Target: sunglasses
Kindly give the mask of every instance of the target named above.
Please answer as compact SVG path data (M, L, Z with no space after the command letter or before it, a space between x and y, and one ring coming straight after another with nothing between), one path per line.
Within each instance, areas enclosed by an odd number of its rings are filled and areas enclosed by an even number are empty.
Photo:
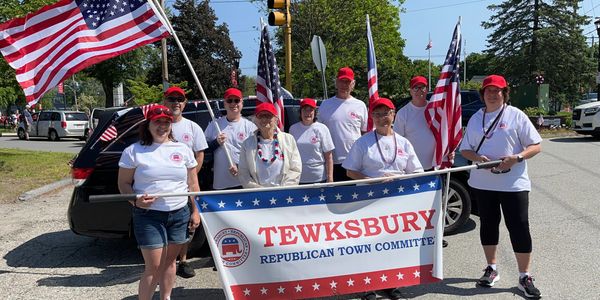
M174 102L182 103L186 101L186 99L182 97L167 97L167 102L176 103Z
M148 112L154 114L152 115L157 115L164 114L170 116L172 116L173 115L171 110L169 109L165 109L158 107L160 108L155 108L149 111L151 112Z
M230 104L233 103L237 104L241 102L241 100L239 99L235 99L229 98L231 99L225 99L225 102Z
M390 110L386 112L373 112L372 115L375 118L381 118L389 116L393 113L393 110Z
M413 87L412 90L416 92L417 91L426 91L427 89L427 87L426 86L422 86L420 87Z

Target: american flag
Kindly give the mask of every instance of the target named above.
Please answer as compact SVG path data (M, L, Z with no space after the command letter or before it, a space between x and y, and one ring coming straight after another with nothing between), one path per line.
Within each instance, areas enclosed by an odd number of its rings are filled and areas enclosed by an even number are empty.
M283 130L284 126L284 113L283 98L280 91L281 86L280 83L279 72L269 37L266 24L261 31L261 40L258 59L258 66L256 82L256 94L259 101L273 103L278 114L279 124L278 122L278 127Z
M145 0L62 0L54 4L46 6L34 13L0 24L0 51L10 66L16 70L17 80L23 89L28 103L33 105L48 91L73 74L89 66L158 40L169 35L167 28L155 12L157 8Z
M117 112L113 115L113 119L112 123L101 135L99 139L105 142L110 141L114 139L118 136L118 130L115 125L119 122L121 117L134 108L126 108L128 109L121 110ZM158 104L154 103L152 103L136 108L142 111L141 112L143 117L142 119L145 119L148 111Z
M368 44L367 51L368 80L369 100L369 110L372 111L371 105L379 98L378 89L378 85L377 70L375 53L369 18L367 14L367 40ZM373 126L373 121L369 113L368 122L368 126L367 130L370 131Z
M428 43L426 46L425 50L430 50L432 47L432 41L430 37Z
M459 144L462 138L461 103L460 86L459 69L461 43L460 20L455 27L452 40L438 81L433 94L426 107L425 113L425 117L430 128L436 140L436 146L434 150L433 166L439 168L451 167L452 162L447 160L447 155L455 151Z

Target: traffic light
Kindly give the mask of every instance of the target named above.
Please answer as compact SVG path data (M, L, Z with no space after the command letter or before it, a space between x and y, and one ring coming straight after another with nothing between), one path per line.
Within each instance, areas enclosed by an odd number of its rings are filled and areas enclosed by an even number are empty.
M268 0L268 8L276 10L269 13L268 20L269 25L276 26L289 25L291 21L291 17L289 13L290 0Z

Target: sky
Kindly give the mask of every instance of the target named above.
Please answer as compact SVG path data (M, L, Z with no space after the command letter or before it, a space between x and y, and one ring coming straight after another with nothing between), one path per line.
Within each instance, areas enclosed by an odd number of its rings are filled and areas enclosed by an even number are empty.
M491 32L481 27L481 22L490 18L491 12L487 9L487 5L502 3L498 0L406 0L402 5L404 11L400 13L400 28L401 36L405 41L404 55L412 59L427 59L429 53L425 49L430 34L432 39L431 60L438 65L443 62L451 40L454 27L459 17L462 17L462 28L463 40L467 42L463 50L467 54L475 52L482 52L487 46L487 37ZM267 14L260 11L262 5L266 6L266 0L255 3L245 0L211 0L211 4L218 18L218 23L227 23L230 31L230 37L236 46L242 53L240 64L241 74L255 76L258 55L260 18L267 20ZM600 0L585 0L580 3L582 12L592 17L600 14ZM590 21L590 25L583 27L583 33L589 37L591 43L591 36L597 37L594 25ZM172 5L175 0L166 0L168 5Z

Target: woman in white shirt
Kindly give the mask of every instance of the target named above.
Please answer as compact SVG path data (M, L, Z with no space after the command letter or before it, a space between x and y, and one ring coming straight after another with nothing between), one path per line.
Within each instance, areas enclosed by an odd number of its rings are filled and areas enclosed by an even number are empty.
M532 243L528 219L528 196L531 186L527 171L527 164L525 160L531 158L541 151L541 144L542 139L529 119L522 111L508 104L509 96L509 88L503 76L491 75L484 79L480 94L485 103L485 107L473 115L468 123L460 149L462 156L471 161L478 162L502 159L502 164L491 170L472 170L468 182L471 188L471 194L478 203L480 219L480 237L487 263L484 274L478 281L479 285L491 287L500 279L496 266L496 256L499 239L499 225L503 215L509 233L513 250L515 254L519 271L518 288L529 298L540 298L542 293L534 286L529 270L531 261Z
M324 124L315 121L316 109L316 100L309 98L305 98L300 103L300 111L301 121L294 124L290 127L289 132L296 140L302 161L302 174L300 180L301 184L328 182L333 182L333 156L332 151L334 147L331 135L328 129Z
M256 107L255 112L255 122L258 128L252 135L245 140L240 151L239 170L239 175L240 182L244 188L266 187L292 185L298 185L302 169L302 165L300 155L295 141L292 135L280 131L277 127L278 120L275 108L271 103L263 102Z
M160 284L161 299L169 299L176 278L176 258L181 248L199 225L200 219L198 211L191 197L182 196L172 197L150 197L148 194L198 192L199 188L196 170L197 162L191 149L183 143L175 142L171 130L173 114L166 106L158 105L149 110L146 115L146 121L140 125L140 141L131 145L124 150L119 163L118 186L121 193L141 195L129 203L133 205L133 221L134 233L145 262L145 268L138 287L139 299L152 299L156 286Z

